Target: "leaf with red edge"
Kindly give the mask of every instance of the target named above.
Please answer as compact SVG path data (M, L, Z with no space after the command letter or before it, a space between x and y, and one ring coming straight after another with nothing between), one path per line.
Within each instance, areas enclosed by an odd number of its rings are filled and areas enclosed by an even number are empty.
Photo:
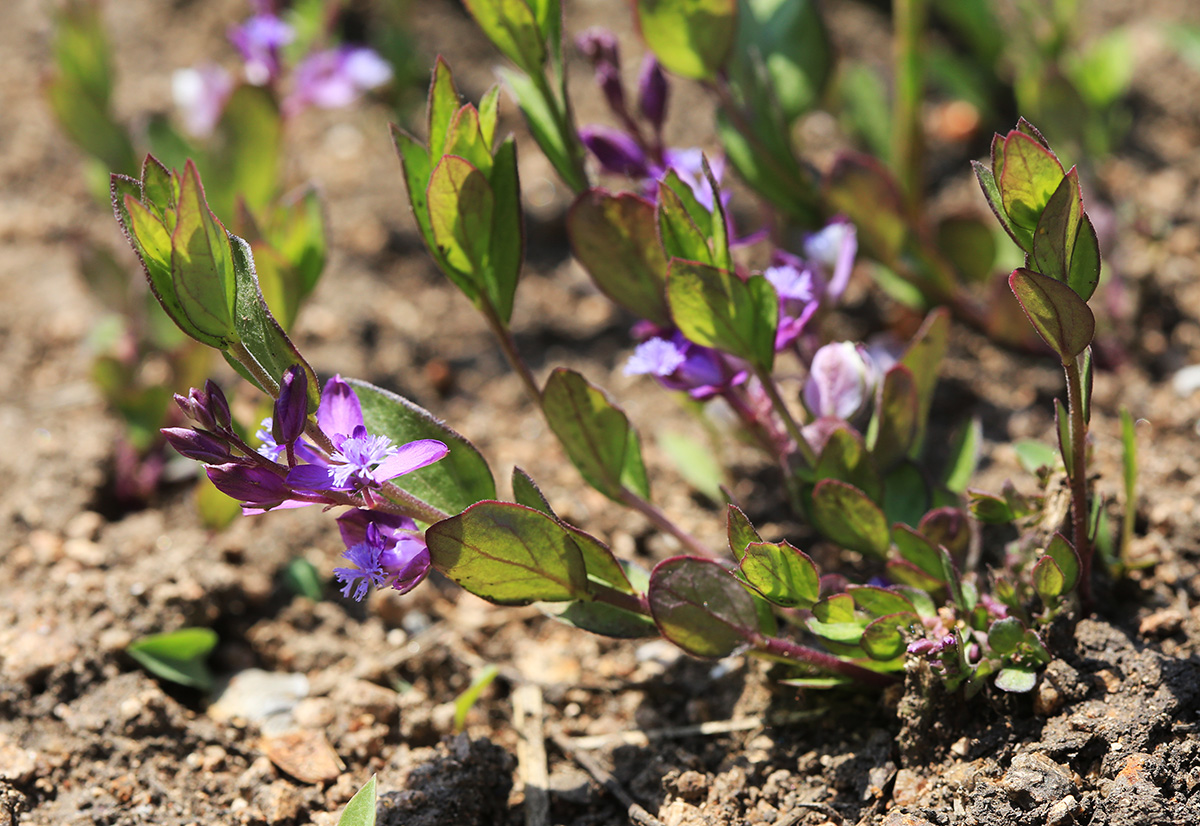
M1013 271L1009 279L1009 285L1030 322L1041 337L1065 364L1089 346L1094 336L1095 324L1094 316L1088 306L1069 285L1024 268Z
M758 637L758 619L754 599L744 586L717 562L694 557L675 557L662 562L653 570L648 591L648 600L653 617L663 636L693 656L711 658L728 656L747 646L754 645Z

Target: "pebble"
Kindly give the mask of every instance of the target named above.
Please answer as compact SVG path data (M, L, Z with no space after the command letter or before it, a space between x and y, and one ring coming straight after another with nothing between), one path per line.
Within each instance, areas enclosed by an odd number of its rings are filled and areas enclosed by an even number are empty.
M1169 636L1179 631L1185 619L1185 614L1177 608L1172 607L1159 610L1143 618L1139 625L1139 633L1144 636L1162 637Z
M1027 810L1062 799L1078 791L1070 770L1041 753L1023 753L1017 755L999 784L1017 806Z
M897 806L909 806L914 805L919 801L929 784L929 779L910 769L903 768L896 773L893 791L893 800Z
M1182 398L1186 398L1200 388L1200 364L1186 366L1178 371L1171 377L1171 385L1176 394Z
M924 818L916 815L893 811L887 816L883 822L883 826L935 826L931 822Z
M308 679L304 674L268 672L260 669L247 669L233 676L206 711L211 718L221 721L229 721L237 718L259 724L264 733L278 733L294 726L293 711L299 701L309 693Z

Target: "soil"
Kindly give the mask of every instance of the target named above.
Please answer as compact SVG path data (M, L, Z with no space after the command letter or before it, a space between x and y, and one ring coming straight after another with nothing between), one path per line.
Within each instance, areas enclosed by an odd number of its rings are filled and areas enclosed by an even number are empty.
M333 825L342 806L371 775L378 776L380 824L516 824L544 805L553 824L622 824L634 816L553 738L608 770L617 785L666 826L900 824L1151 824L1200 822L1200 533L1198 529L1200 393L1173 378L1200 358L1200 76L1161 44L1164 24L1200 21L1191 0L1096 0L1094 26L1137 22L1133 128L1115 155L1095 166L1096 200L1112 207L1106 295L1115 320L1106 330L1107 368L1097 375L1092 432L1101 492L1112 502L1119 496L1119 406L1142 418L1138 546L1155 564L1104 586L1095 613L1050 640L1055 658L1028 696L988 691L968 702L931 691L918 670L901 690L880 694L801 693L775 683L761 661L696 662L661 642L613 642L562 626L531 608L495 608L436 580L405 597L377 593L364 605L294 596L282 572L298 556L327 573L340 547L331 518L301 511L241 519L220 533L201 527L186 480L165 487L148 507L122 512L106 494L121 426L90 383L87 339L100 307L79 276L80 244L121 245L112 217L88 193L81 156L55 128L36 81L49 68L50 3L18 0L0 4L0 194L0 566L0 824ZM305 115L288 135L290 174L317 181L328 201L332 255L324 281L297 324L297 340L319 373L357 375L414 398L475 441L502 480L518 464L539 481L559 513L647 564L676 550L644 523L583 488L465 301L434 271L414 231L380 105ZM520 139L531 257L514 326L538 374L560 363L577 368L618 396L644 436L658 504L705 542L718 547L724 532L721 509L687 492L654 435L695 425L671 397L621 373L631 320L614 311L570 261L561 222L568 196L529 141ZM987 441L979 486L996 490L1005 478L1028 481L1008 443L1015 438L1051 438L1050 402L1062 379L1045 358L1006 351L958 328L935 409L942 423L979 414ZM168 101L171 70L228 53L223 31L246 13L241 0L172 3L108 2L104 13L116 45L118 112L133 120ZM215 697L150 677L124 651L135 637L186 626L214 627L221 641L210 663L227 686ZM417 44L448 56L464 93L477 100L498 61L457 4L421 0L408 11ZM771 539L799 530L773 509L770 483L746 463L734 490ZM851 51L880 37L878 13L858 4L828 3L838 43ZM569 28L623 24L629 72L639 46L611 2L567 3ZM670 130L678 140L693 134L712 105L698 92L679 91ZM860 272L845 323L860 332L887 313ZM454 701L489 662L501 670L454 734ZM516 725L518 688L534 686L545 707L531 725ZM546 781L518 767L517 754L542 745L549 755ZM970 188L965 167L940 185L949 198ZM580 97L582 122L604 119L595 95ZM582 92L589 74L578 60L571 66ZM503 127L524 132L508 105Z

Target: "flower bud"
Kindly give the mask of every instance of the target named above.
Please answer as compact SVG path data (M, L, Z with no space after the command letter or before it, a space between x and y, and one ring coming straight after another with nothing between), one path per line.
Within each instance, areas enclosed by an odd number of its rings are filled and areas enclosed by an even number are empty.
M639 77L638 90L638 104L643 117L652 125L656 132L661 130L664 122L668 97L668 86L666 77L659 63L652 53L648 53L644 59Z
M234 457L225 441L207 433L188 428L162 428L161 432L168 442L177 452L186 457L210 465L228 464Z
M211 466L206 469L207 474L214 485L222 492L246 505L269 508L280 504L296 495L282 478L267 468L241 464L237 462Z
M301 365L294 365L285 371L280 383L279 395L275 402L272 420L272 434L277 445L293 445L303 433L308 419L308 397L307 374Z
M610 108L615 113L619 115L627 110L623 86L618 68L612 64L605 63L597 66L595 76L598 84Z
M216 383L209 379L205 383L206 406L217 429L225 430L232 428L232 418L228 402L223 392Z
M633 177L646 177L647 165L645 153L633 138L622 132L609 128L592 126L582 128L579 133L582 141L597 159L606 172Z
M849 421L866 407L874 391L875 371L864 349L851 342L838 342L828 344L820 348L814 356L810 368L810 373L803 390L804 401L810 412L817 418L830 417Z
M611 31L597 27L586 30L577 37L576 44L580 51L597 67L603 64L607 64L619 69L620 63L618 41Z

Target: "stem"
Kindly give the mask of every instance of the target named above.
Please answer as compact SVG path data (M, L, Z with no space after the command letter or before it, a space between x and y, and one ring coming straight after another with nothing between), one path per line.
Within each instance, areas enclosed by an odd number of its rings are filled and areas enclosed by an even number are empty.
M817 457L800 430L798 425L784 401L772 376L765 370L756 367L755 371L763 388L777 413L783 421L790 437L795 442L797 451L802 455L809 467L815 467L817 463Z
M831 654L778 637L760 637L756 642L755 650L771 656L811 665L855 680L865 684L877 687L885 687L900 681L895 676L874 671L841 659Z
M451 516L401 488L389 481L382 483L381 487L387 498L403 508L403 515L431 524L447 519Z
M509 364L518 375L536 406L541 410L542 394L528 365L520 356L510 329L499 319L494 310L489 304L483 308L483 314L490 329L496 337Z
M920 111L922 99L923 69L921 36L924 30L927 13L927 0L895 0L893 10L895 41L894 57L895 95L896 100L893 121L892 165L897 174L910 218L920 215L923 139Z
M557 170L564 181L572 190L575 195L580 194L588 189L589 183L583 160L584 156L578 135L566 106L553 92L544 72L536 72L530 76L546 106L553 114L555 125L563 142L567 159L571 163L568 170ZM565 88L565 72L563 72L563 83Z
M647 616L651 616L648 601L644 594L630 594L594 580L589 580L587 588L594 600L630 612Z
M1093 554L1088 535L1088 528L1086 448L1087 425L1083 412L1083 389L1077 359L1073 358L1064 364L1068 395L1068 414L1070 418L1071 444L1069 448L1072 457L1068 465L1071 469L1070 480L1072 499L1072 513L1074 544L1080 559L1080 598L1085 608L1091 604L1091 575Z
M691 552L707 558L712 558L716 556L712 551L689 534L681 529L655 506L626 488L622 487L620 501L627 506L641 513L660 530L673 536L687 549Z
M278 381L264 370L257 360L248 350L241 341L234 341L229 348L229 352L250 374L265 392L275 398L279 396L279 386Z

